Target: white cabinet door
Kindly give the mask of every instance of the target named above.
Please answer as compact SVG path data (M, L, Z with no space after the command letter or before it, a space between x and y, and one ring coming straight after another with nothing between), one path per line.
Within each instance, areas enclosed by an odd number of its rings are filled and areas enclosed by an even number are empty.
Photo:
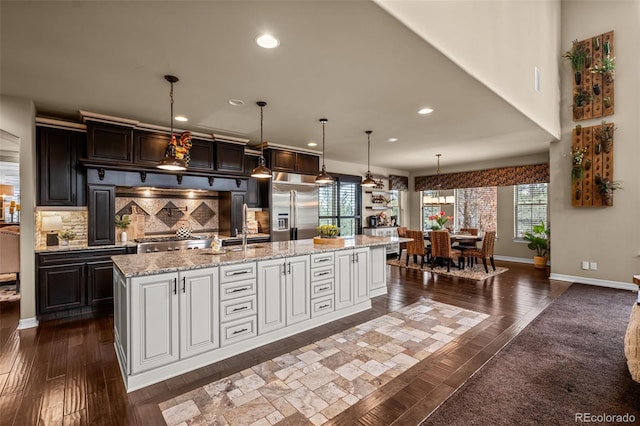
M375 296L386 293L386 250L384 246L370 247L370 266L371 276L370 295L375 295Z
M354 249L354 252L353 274L352 283L354 290L354 305L369 300L369 286L370 272L369 251L369 247Z
M343 250L335 252L335 309L338 310L354 305L354 297L352 285L352 274L354 259L353 250Z
M276 259L272 260L258 262L258 277L257 281L258 285L258 334L261 334L282 328L286 325L285 300L286 300L285 289L286 272L285 265L285 259Z
M309 319L311 315L310 307L311 305L310 256L296 256L298 257L286 258L287 273L286 278L286 305L287 325L294 324Z
M220 344L219 333L219 320L218 316L219 310L219 279L218 268L207 268L180 272L179 289L180 311L180 355L181 359L218 348Z
M131 372L134 374L168 364L179 359L178 310L178 273L166 273L156 275L131 278L131 304L130 308L131 318Z

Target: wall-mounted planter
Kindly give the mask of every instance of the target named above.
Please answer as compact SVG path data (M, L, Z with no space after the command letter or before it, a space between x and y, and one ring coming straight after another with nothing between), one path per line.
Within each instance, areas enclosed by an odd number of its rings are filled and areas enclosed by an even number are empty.
M584 154L580 168L580 178L576 179L577 175L576 166L572 164L572 192L572 206L578 207L608 206L613 204L612 199L604 198L595 179L605 179L613 182L614 123L604 122L598 125L588 127L576 126L572 132L572 153L584 149ZM608 151L605 151L605 140L607 144Z

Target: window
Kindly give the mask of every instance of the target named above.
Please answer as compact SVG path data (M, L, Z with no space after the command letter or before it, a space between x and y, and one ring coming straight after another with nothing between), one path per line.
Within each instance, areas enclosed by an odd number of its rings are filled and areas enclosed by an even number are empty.
M540 183L538 184L527 184L514 186L515 225L514 230L514 238L522 238L525 232L530 232L533 226L543 222L547 227L548 193L548 183Z
M497 231L497 187L480 187L476 188L455 189L455 210L454 220L456 229L465 228L478 228L480 232L493 231Z
M336 181L332 184L319 187L319 224L330 224L337 225L340 229L340 236L352 236L358 234L361 228L361 203L360 178L358 177L358 183L350 181L348 177L342 178L336 178L334 174Z
M435 190L429 190L425 191L422 191L422 198L423 202L422 213L422 227L424 232L429 231L436 222L429 220L429 216L438 215L443 209L441 205L435 205L429 204L424 202L425 198L430 197L437 197L439 191Z

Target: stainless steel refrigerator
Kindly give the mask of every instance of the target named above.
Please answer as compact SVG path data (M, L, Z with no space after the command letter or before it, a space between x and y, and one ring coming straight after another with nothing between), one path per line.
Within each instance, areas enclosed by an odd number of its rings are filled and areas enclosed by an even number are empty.
M304 239L310 239L317 235L318 219L318 189L316 185L314 176L280 173L275 173L272 183L271 200L271 241L282 241Z

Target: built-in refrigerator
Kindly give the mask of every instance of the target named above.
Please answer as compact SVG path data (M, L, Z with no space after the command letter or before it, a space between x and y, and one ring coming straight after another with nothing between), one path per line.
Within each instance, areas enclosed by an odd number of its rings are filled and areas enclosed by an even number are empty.
M271 191L271 241L280 241L310 239L317 235L318 219L318 189L316 185L314 176L283 173L274 173Z

